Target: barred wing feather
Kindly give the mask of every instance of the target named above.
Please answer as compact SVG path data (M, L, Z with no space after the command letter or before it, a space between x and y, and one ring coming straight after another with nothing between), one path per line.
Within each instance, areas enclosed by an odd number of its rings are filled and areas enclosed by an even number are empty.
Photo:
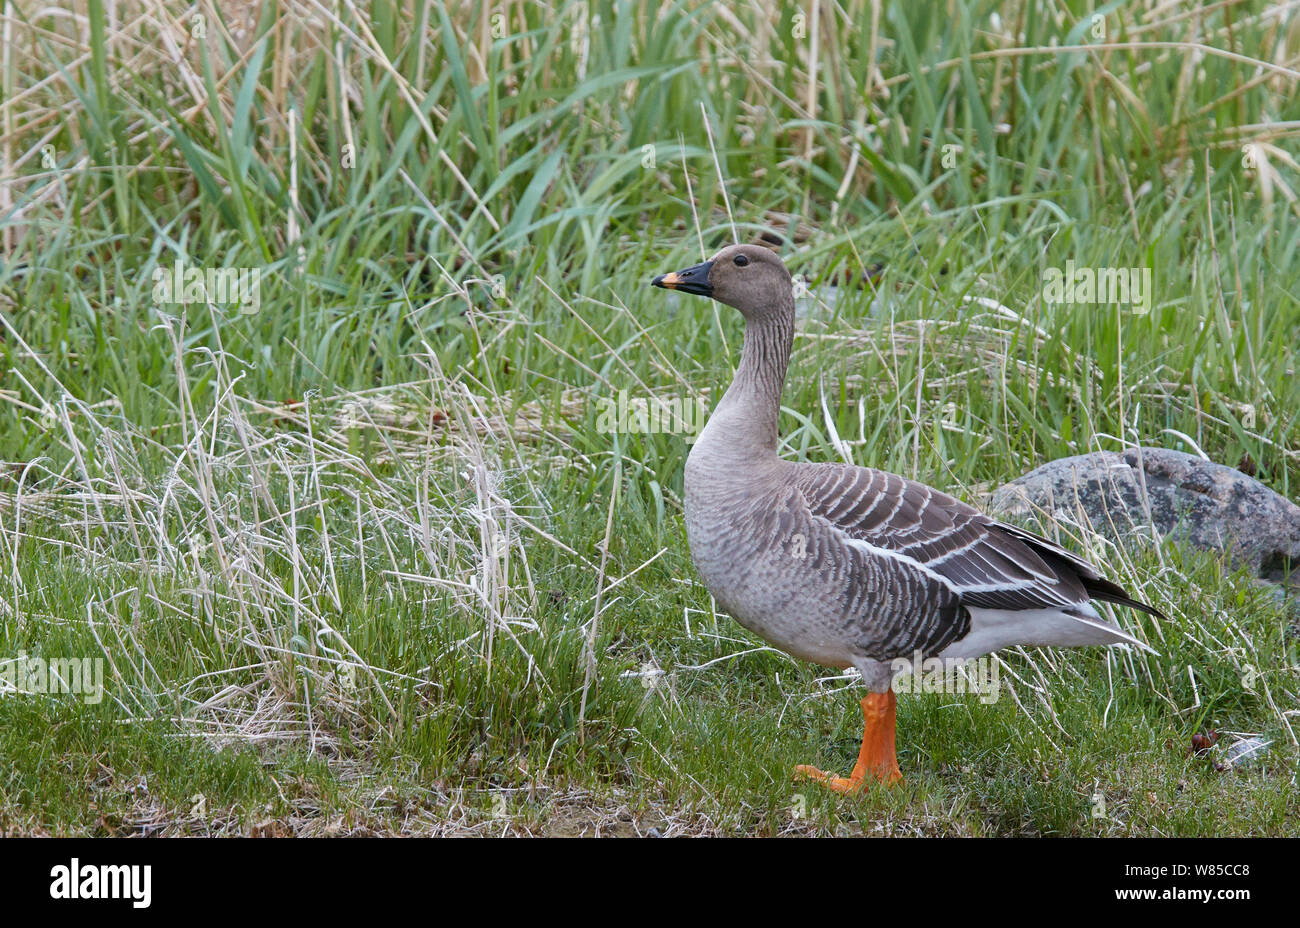
M1013 526L1000 523L971 506L930 487L883 471L846 465L802 465L796 483L812 516L829 524L845 543L872 551L882 557L904 560L932 582L958 595L963 605L982 609L1009 610L1069 609L1094 598L1128 605L1159 615L1156 610L1128 596L1121 587L1103 578L1096 567L1050 541Z

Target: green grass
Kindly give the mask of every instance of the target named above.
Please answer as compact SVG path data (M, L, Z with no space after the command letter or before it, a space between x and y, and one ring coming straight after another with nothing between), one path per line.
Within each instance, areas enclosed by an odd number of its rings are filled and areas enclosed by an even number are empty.
M682 435L601 433L598 402L617 396L717 399L739 354L740 319L727 309L649 289L648 278L766 229L787 236L786 261L819 289L883 260L883 278L802 324L784 400L783 454L815 461L851 456L972 498L1050 458L1142 441L1250 463L1278 493L1300 496L1298 177L1300 33L1280 5L1098 6L1082 3L880 5L801 6L625 3L346 5L239 6L162 26L152 6L87 4L87 25L15 11L0 100L0 655L104 657L107 696L95 706L70 696L0 696L0 833L773 833L1147 835L1295 834L1299 818L1295 608L1209 556L1149 544L1120 549L1077 527L1048 526L1170 617L1121 616L1160 653L1006 653L1001 700L929 695L899 700L900 788L845 799L790 780L796 762L848 770L861 721L850 681L775 653L714 608L691 568L681 517ZM1045 304L1042 271L1075 265L1153 269L1153 310ZM260 309L154 301L155 268L261 268ZM1210 727L1273 739L1263 763L1229 772L1187 752L1191 736Z

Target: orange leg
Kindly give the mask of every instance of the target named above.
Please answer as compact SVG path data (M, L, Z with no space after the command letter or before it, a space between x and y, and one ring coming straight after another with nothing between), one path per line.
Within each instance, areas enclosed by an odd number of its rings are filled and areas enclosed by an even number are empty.
M892 689L883 694L869 693L861 702L864 719L864 734L859 756L851 774L846 778L825 773L812 765L801 765L795 768L796 776L815 780L838 792L856 792L861 790L868 776L886 785L892 785L903 779L897 763L895 747L896 696Z

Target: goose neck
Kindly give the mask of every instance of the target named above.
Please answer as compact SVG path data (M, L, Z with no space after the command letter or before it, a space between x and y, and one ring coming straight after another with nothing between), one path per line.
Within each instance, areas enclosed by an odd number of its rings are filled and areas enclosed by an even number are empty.
M734 379L710 421L711 426L716 419L718 427L712 431L751 452L771 452L774 456L778 441L778 423L781 395L788 367L793 337L793 315L779 314L746 324L741 360Z

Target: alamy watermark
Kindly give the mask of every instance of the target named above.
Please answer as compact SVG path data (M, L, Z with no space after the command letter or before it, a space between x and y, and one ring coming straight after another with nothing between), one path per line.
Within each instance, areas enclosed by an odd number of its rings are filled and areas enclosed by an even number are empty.
M224 305L236 304L243 315L255 314L261 309L260 289L261 269L245 267L219 268L193 266L187 267L182 259L177 259L172 266L160 265L153 270L153 300L158 304L186 304L211 302Z
M891 686L896 693L942 693L951 695L976 694L984 704L996 703L1000 695L998 661L992 657L970 658L924 658L919 650L911 658L901 657L893 659L890 664L892 675Z
M93 705L102 701L104 694L104 671L102 658L54 658L28 657L26 651L20 650L16 658L0 659L0 697L12 694L55 695L81 695L86 704Z
M51 882L49 892L51 898L57 900L129 900L136 909L150 908L152 865L131 865L83 864L74 856L67 865L55 865L50 871Z
M629 397L627 390L620 390L616 398L602 397L597 399L597 431L606 434L684 434L688 441L694 441L703 427L708 415L708 406L702 399L690 399L650 397Z
M1115 305L1126 304L1137 314L1147 314L1153 306L1153 275L1150 267L1077 267L1072 259L1067 261L1064 268L1050 267L1043 271L1042 299L1049 304Z

